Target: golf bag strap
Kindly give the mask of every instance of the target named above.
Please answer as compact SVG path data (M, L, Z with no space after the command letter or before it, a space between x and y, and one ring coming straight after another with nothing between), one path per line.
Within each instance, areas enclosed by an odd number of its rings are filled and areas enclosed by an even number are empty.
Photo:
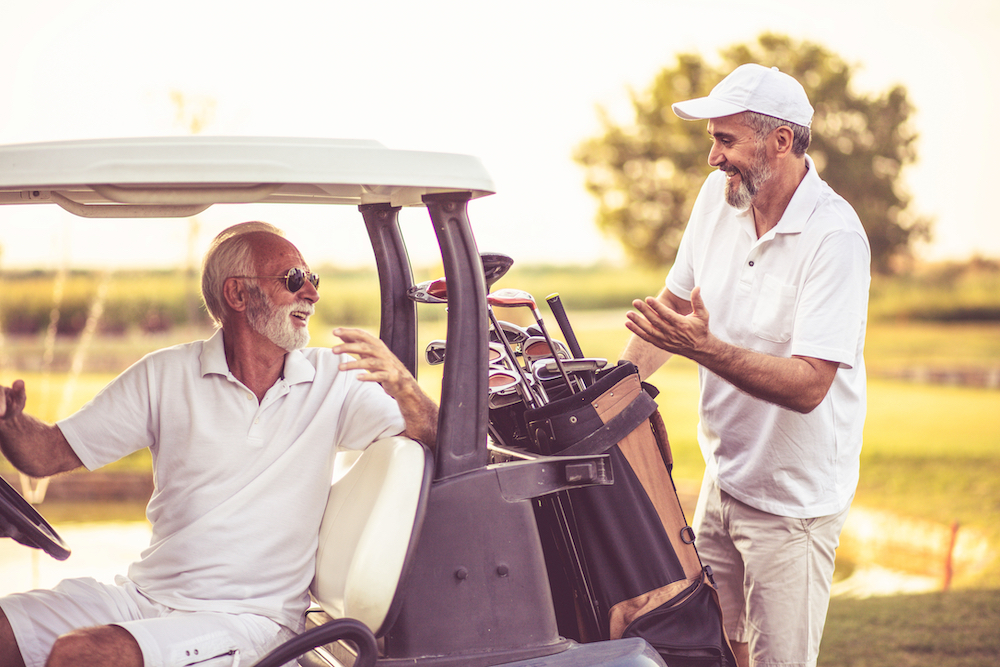
M573 456L598 454L606 451L623 439L647 420L657 411L658 407L654 399L644 392L640 392L625 408L598 430L560 451L555 455L562 456Z

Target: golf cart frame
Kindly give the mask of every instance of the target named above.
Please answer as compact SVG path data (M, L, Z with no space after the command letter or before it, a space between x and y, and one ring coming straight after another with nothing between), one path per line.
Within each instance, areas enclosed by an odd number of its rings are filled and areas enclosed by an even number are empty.
M447 357L444 363L437 442L429 484L424 491L398 585L383 627L369 627L352 619L335 620L306 646L301 642L264 662L276 665L343 636L359 646L358 664L373 664L374 631L384 636L378 665L608 665L626 667L664 664L650 645L637 638L581 644L559 636L544 557L532 505L533 499L575 486L612 483L607 474L569 475L565 468L581 461L540 457L533 460L492 463L487 443L489 326L483 265L468 216L468 201L494 193L493 183L479 160L469 156L388 149L377 142L300 139L177 137L173 138L101 140L0 146L0 204L55 204L76 215L89 218L190 217L217 203L304 203L356 205L365 222L377 264L381 297L380 337L413 374L417 373L417 304L406 296L414 281L398 218L402 206L425 206L437 237L447 285ZM20 532L55 533L40 517L26 521L14 502L3 502L0 514L18 516ZM330 664L328 654L311 653L302 664Z

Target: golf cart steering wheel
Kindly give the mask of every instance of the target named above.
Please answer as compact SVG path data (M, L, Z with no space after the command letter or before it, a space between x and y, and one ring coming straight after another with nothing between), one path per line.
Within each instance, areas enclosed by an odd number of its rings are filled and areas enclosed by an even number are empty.
M26 546L43 550L54 558L61 561L67 559L71 551L55 531L38 512L0 476L0 537L9 537Z

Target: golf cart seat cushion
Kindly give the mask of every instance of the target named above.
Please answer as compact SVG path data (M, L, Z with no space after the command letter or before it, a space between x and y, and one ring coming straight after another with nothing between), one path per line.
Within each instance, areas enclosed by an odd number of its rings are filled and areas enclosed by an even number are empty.
M334 618L349 617L362 621L375 633L379 632L389 613L404 566L419 512L426 467L432 465L424 446L408 438L397 436L376 441L367 447L349 470L332 484L327 505L320 529L315 576L310 589L313 596L326 613Z

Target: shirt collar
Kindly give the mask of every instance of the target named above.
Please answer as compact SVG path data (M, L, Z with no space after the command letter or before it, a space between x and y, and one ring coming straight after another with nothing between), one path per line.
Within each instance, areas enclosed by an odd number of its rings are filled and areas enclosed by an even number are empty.
M230 376L230 371L225 356L225 352L223 340L223 332L220 327L204 344L200 357L202 377L212 374ZM294 350L286 354L284 366L284 377L288 385L313 381L317 370L301 350Z
M774 233L801 233L805 225L816 206L820 196L822 181L818 175L814 164L810 157L805 155L807 171L774 229Z

